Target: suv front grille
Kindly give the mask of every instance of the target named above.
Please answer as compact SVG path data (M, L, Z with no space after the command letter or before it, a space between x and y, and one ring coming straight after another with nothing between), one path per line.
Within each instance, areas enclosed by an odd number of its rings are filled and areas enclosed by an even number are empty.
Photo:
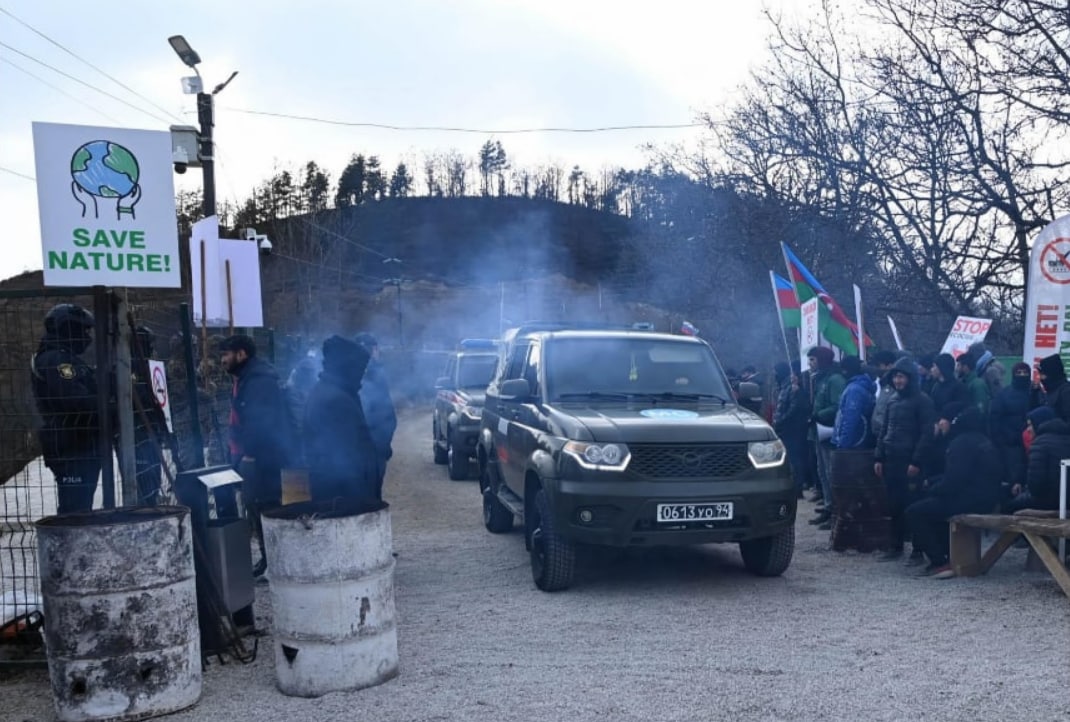
M643 445L629 444L631 459L628 466L629 473L649 478L688 478L731 477L753 469L747 454L747 445L743 443L726 444L688 445Z

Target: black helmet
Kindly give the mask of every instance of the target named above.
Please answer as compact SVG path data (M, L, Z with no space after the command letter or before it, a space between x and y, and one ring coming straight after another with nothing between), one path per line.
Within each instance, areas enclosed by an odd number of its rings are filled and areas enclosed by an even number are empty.
M94 317L87 309L75 304L65 303L56 305L49 311L44 320L45 329L47 333L61 337L69 338L88 337L89 333L94 327Z

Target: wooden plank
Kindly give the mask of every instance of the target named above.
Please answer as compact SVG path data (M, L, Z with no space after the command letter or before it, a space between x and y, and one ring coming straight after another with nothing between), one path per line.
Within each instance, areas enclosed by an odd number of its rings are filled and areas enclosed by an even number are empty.
M985 552L979 562L978 574L985 574L995 563L1014 543L1020 535L1018 531L1005 531L1001 535Z
M1031 533L1041 536L1057 538L1070 538L1070 519L1065 520L1055 519L1039 519L1024 517L1026 518L1016 518L1012 524L1008 525L1007 529Z
M1060 561L1055 553L1042 537L1026 531L1025 536L1047 568L1066 595L1070 598L1070 574Z
M981 555L980 550L982 533L980 529L957 521L955 516L950 523L950 562L953 570L957 576L967 577L976 576L981 573Z
M1059 514L1057 510L1024 509L1014 512L1013 516L1018 517L1045 518L1058 518Z
M983 529L998 530L1003 530L1019 519L1011 515L971 514L962 514L951 517L951 521L966 526Z

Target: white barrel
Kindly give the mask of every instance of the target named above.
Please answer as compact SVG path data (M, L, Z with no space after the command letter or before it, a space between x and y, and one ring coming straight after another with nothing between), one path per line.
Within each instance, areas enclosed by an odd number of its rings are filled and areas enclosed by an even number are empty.
M57 717L61 722L140 720L184 709L196 703L202 692L202 670L189 510L183 506L104 510L47 517L36 523L38 553L48 666Z
M398 662L391 525L388 504L379 504L371 508L331 508L322 504L307 502L280 507L263 514L263 525L273 617L277 686L287 696L316 697L335 691L354 690L377 685L398 675Z

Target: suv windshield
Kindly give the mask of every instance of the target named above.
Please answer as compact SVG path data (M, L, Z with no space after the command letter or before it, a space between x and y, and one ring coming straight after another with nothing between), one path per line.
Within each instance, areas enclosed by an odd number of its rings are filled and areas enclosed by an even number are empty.
M582 395L671 396L724 399L730 397L730 392L715 359L707 346L691 342L667 339L607 337L587 338L555 338L546 345L547 395L549 399L575 398Z
M463 356L459 359L458 388L479 388L486 389L494 373L498 359L496 355L483 355Z

